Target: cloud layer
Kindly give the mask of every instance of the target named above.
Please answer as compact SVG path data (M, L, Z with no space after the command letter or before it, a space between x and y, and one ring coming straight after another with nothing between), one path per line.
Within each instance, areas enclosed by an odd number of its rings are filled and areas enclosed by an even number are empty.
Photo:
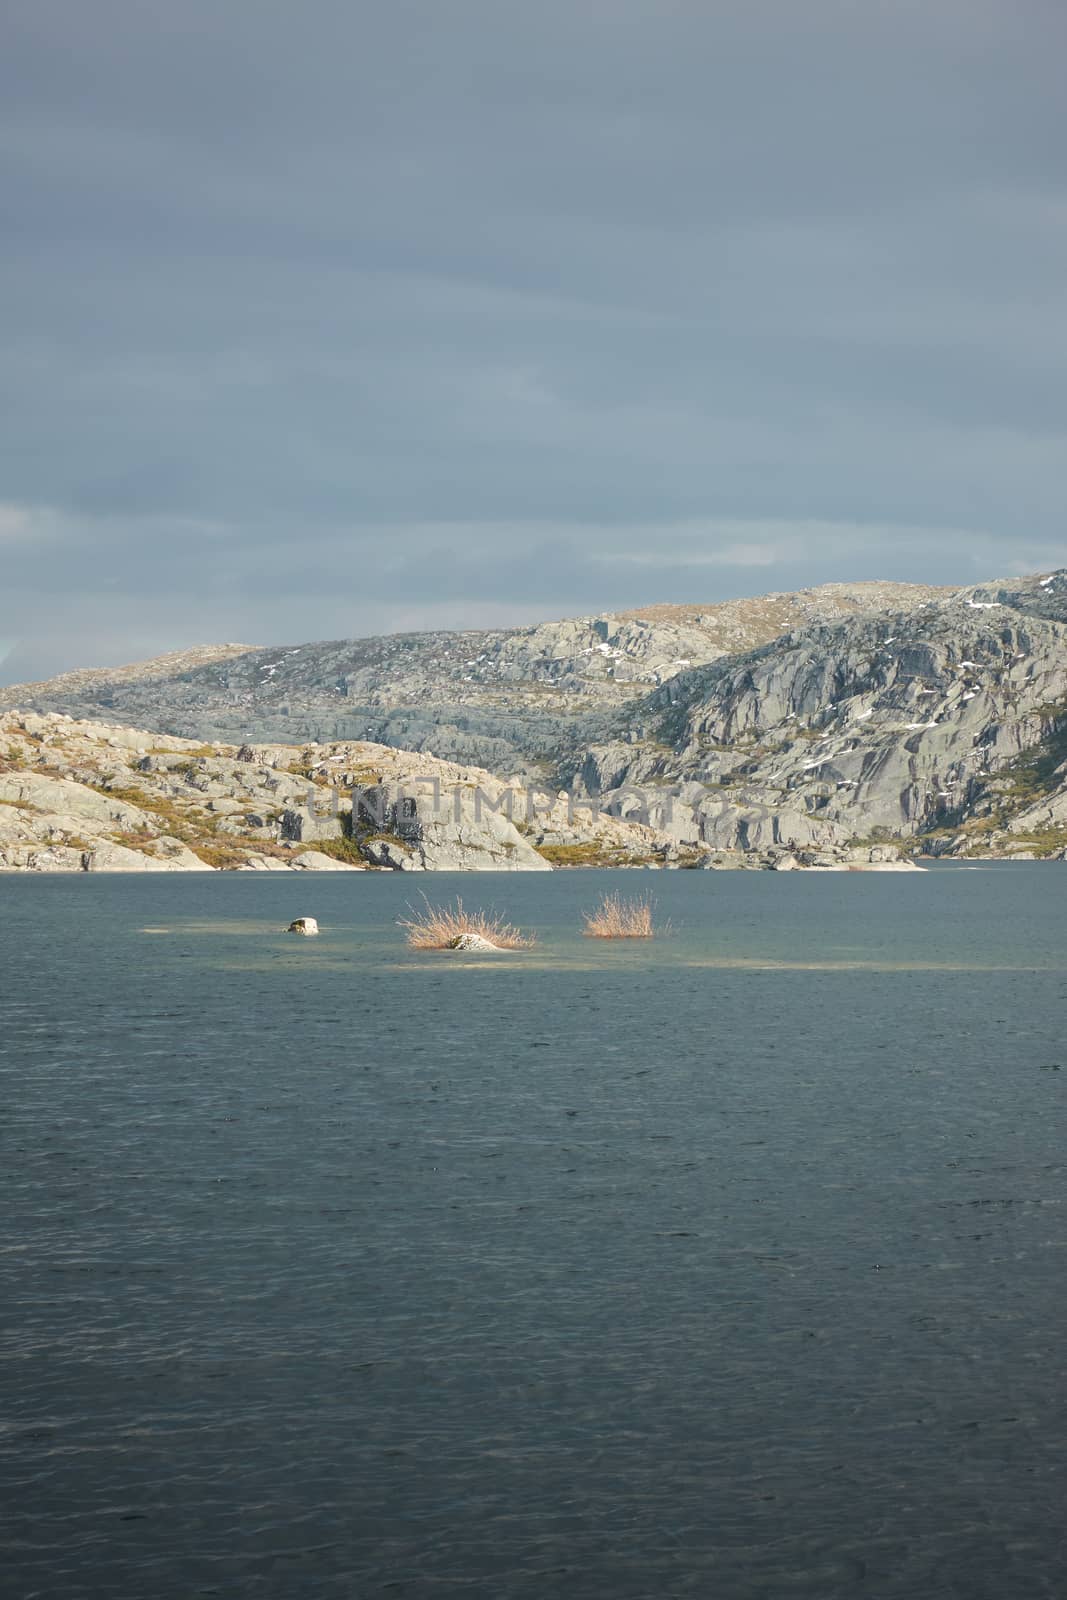
M842 0L550 0L533 9L487 0L316 0L301 9L278 1L38 0L7 10L0 62L0 179L11 224L0 276L4 424L0 519L0 637L12 644L0 675L10 680L214 639L295 640L419 626L502 623L656 600L707 599L841 578L886 577L958 582L1067 562L1064 521L1067 192L1061 83L1067 13L1041 0L935 0L878 7Z

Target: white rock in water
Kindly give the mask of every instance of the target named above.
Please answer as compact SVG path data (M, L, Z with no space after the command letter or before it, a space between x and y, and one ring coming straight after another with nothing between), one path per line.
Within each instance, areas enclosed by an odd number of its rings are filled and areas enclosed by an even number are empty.
M448 948L454 950L502 953L502 949L480 935L468 932L458 936L448 944Z
M290 923L287 932L307 936L313 936L318 935L319 929L316 919L309 917L301 917Z

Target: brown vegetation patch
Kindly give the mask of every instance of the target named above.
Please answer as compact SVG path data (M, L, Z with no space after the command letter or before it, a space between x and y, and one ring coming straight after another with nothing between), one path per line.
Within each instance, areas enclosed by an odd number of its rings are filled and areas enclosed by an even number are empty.
M342 862L361 867L366 867L367 863L356 840L347 836L339 838L319 840L309 844L305 850L301 850L299 854L310 853L318 853Z
M408 945L414 949L439 950L452 948L457 940L466 934L476 935L503 949L528 949L536 942L533 938L491 912L466 912L459 896L453 906L435 906L423 895L423 910L419 913L409 906L410 917L398 918L398 925L405 929Z
M535 847L538 853L554 867L610 867L655 864L659 858L650 854L637 854L623 846L612 845L600 838L577 843L567 844L545 843Z
M585 915L583 931L586 937L605 939L649 939L655 937L653 902L649 896L626 900L617 894L605 894L595 910Z
M239 868L252 856L268 856L291 862L295 859L293 852L271 841L219 835L205 837L192 837L186 841L195 854L207 864L219 870L231 870Z

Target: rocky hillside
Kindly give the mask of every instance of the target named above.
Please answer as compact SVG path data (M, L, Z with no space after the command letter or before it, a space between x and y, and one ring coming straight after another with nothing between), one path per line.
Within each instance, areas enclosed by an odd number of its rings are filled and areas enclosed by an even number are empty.
M627 789L657 796L650 819L680 840L718 852L757 851L784 854L890 840L905 841L914 853L1067 857L1067 570L931 596L922 604L810 626L751 651L680 673L618 718L613 734L572 758L570 774L579 789L633 811L640 800Z
M52 714L0 713L0 870L61 871L234 870L542 870L571 865L666 865L692 861L694 853L649 827L583 810L574 814L556 793L511 795L502 781L483 771L364 742L306 746L205 744Z
M213 729L228 719L260 738L182 737L81 720L55 710L0 714L0 865L164 865L544 869L545 865L887 866L895 854L1067 857L1067 571L952 591L890 586L836 587L702 611L681 606L495 634L417 635L261 653L229 645L174 672L158 662L112 675L76 674L21 694L38 705L78 705L102 716L105 699L149 712L138 725ZM328 689L335 699L334 732L358 703L361 727L375 701L382 739L274 741L264 731L311 722ZM515 787L513 816L503 811L508 784L478 767L395 747L486 748ZM532 770L549 789L530 813L516 776ZM558 784L615 814L574 813Z
M208 741L291 743L366 740L486 766L502 774L551 772L562 748L599 740L624 707L688 670L761 646L787 632L853 617L914 608L946 592L921 585L857 582L706 606L653 606L645 610L506 630L424 633L256 649L235 645L208 647L125 668L70 673L46 682L0 688L0 707L59 712Z

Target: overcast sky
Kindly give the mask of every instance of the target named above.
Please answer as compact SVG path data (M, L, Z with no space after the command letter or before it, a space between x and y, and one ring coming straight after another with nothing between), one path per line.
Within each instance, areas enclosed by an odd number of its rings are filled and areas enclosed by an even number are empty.
M1066 9L1058 0L261 0L7 0L0 12L0 168L5 240L0 263L0 682L131 659L200 641L290 642L410 628L510 623L666 600L709 600L863 576L967 583L1066 563L1067 223Z

